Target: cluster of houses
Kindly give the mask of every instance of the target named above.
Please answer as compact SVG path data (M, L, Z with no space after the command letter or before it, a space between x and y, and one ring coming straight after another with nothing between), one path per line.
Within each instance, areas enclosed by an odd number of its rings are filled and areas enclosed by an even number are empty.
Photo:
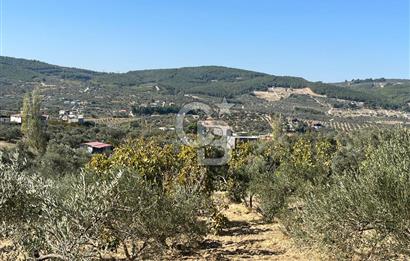
M88 153L92 154L101 153L110 153L113 149L113 145L97 141L93 141L91 142L83 143L80 147L86 149ZM59 119L66 122L71 123L75 123L80 124L84 123L84 119L83 115L80 115L74 112L63 110L59 110ZM0 114L0 124L8 124L12 123L17 124L22 124L23 118L21 113L14 114L8 115ZM46 121L49 119L49 115L42 114L42 120Z
M59 113L59 119L63 121L68 123L79 124L83 124L84 122L84 116L74 111L60 110Z
M138 106L146 108L149 107L154 107L152 108L158 107L173 106L177 105L173 102L169 102L157 100L153 101L152 101L148 103L143 103Z

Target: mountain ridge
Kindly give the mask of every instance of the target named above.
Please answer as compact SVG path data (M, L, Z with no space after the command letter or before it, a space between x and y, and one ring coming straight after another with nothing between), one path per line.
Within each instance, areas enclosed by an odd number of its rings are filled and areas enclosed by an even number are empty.
M25 82L46 82L57 83L63 81L79 82L85 84L95 85L104 88L118 89L129 88L138 90L149 87L158 86L164 93L174 95L180 93L201 94L210 96L231 98L245 94L251 94L255 91L265 91L270 87L302 88L307 87L311 88L314 92L334 98L364 102L370 106L394 109L407 108L410 101L410 80L404 79L368 79L347 81L343 83L335 83L311 82L301 77L289 76L279 76L248 70L214 65L159 69L134 70L122 73L108 72L100 72L72 67L67 67L50 64L36 60L0 56L0 90L7 88L11 91ZM384 81L381 86L379 81Z

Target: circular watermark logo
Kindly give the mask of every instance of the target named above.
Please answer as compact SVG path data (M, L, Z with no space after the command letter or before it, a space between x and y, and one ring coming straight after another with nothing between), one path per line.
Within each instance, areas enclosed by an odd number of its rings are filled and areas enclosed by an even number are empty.
M183 144L193 147L197 149L198 163L202 165L224 165L228 163L231 157L231 151L234 145L234 139L232 136L232 130L228 124L224 121L219 119L212 119L212 115L217 112L219 116L230 114L230 108L234 105L228 103L224 97L222 104L215 104L214 106L201 102L192 102L184 105L176 116L176 123L175 127L177 135ZM184 130L185 117L190 114L195 115L194 113L200 113L205 115L207 119L205 120L198 120L197 125L196 139L190 138ZM219 157L207 157L205 148L214 149L221 152L216 154L223 154ZM199 118L199 114L195 116Z

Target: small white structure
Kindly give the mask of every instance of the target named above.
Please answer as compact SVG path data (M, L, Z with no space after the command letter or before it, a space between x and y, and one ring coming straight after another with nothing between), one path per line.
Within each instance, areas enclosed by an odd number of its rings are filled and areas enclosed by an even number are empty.
M15 115L11 115L10 118L10 122L20 124L22 123L22 115L20 114L13 114Z
M65 110L60 110L59 113L60 118L61 117L65 115L69 114L69 111Z

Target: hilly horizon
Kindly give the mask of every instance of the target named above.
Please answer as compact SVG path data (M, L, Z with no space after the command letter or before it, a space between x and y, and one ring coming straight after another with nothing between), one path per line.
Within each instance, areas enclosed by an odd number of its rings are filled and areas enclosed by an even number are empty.
M84 73L97 74L117 74L121 75L126 74L143 72L162 71L181 70L185 69L200 68L222 68L240 71L260 74L261 75L272 76L276 76L273 74L240 68L221 65L206 65L190 66L186 66L171 68L151 68L131 70L122 72L106 71L102 71L90 69L81 68L76 66L71 66L59 65L53 64L35 59L31 59L19 57L4 56L0 56L0 66L8 65L13 65L11 64L19 65L28 69L32 66L37 67L43 67L45 68L50 67L59 68L68 72L72 71L76 71ZM341 84L344 82L335 82L313 81L306 80L305 78L299 76L283 75L279 75L282 77L293 77L302 79L308 82L322 82L332 84ZM410 78L389 78L389 80L394 80L398 81L402 80L406 81L410 81ZM374 79L385 79L381 76ZM372 78L363 79L365 80L372 79ZM360 78L356 79L360 81Z
M308 87L313 91L318 94L333 98L364 102L372 107L379 107L393 109L408 109L407 105L410 101L410 79L355 79L341 83L333 83L311 82L301 77L287 76L278 76L241 69L218 66L204 66L163 69L152 69L131 71L124 73L109 73L54 65L35 60L0 56L0 90L4 95L16 92L21 93L31 90L25 83L62 84L63 80L65 85L84 85L97 86L107 91L124 90L141 92L155 88L160 89L162 93L167 95L188 94L197 94L208 95L212 97L223 97L232 98L247 94L251 94L255 91L265 91L271 87L300 88Z
M275 76L268 73L260 72L239 68L231 67L220 65L206 65L190 66L186 66L171 68L151 68L143 69L131 70L124 72L99 71L97 70L85 69L78 67L74 66L74 67L69 66L59 65L49 63L35 59L31 59L21 58L6 56L0 56L0 65L2 70L8 68L5 66L14 66L21 67L21 69L32 71L40 74L53 75L57 75L61 72L76 72L93 75L123 75L136 73L163 72L170 72L178 70L188 70L198 68L223 69L227 69L233 71L237 71L240 75L240 72L244 73L248 73L255 74L259 76ZM282 76L285 77L295 77L293 76ZM304 80L306 80L301 77L296 77ZM0 76L4 76L4 73L0 75Z

